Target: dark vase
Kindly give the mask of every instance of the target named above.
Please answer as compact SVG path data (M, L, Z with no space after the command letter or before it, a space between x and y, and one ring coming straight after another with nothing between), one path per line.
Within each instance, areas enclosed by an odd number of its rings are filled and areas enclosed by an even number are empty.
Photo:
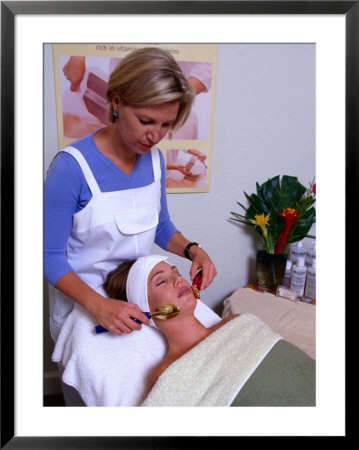
M279 254L279 255L267 253L265 250L258 250L256 262L257 288L260 291L275 293L278 287L281 283L284 277L285 270L286 266L287 256L286 254Z

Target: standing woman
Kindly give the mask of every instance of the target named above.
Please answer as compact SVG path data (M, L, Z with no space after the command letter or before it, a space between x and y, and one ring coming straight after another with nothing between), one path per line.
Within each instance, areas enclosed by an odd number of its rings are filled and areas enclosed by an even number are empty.
M203 267L203 279L201 289L205 289L212 281L216 274L215 266L205 251L198 245L185 238L171 222L167 207L165 188L165 167L162 154L155 146L164 136L185 122L190 112L195 93L176 62L169 53L158 48L144 48L131 53L122 60L111 74L106 92L110 125L80 139L57 154L49 169L45 183L44 196L45 224L44 259L45 275L50 284L50 323L51 335L55 341L75 301L87 310L103 327L116 334L129 333L142 327L132 320L133 317L148 325L148 320L137 305L107 298L102 287L108 273L124 261L151 254L154 242L165 250L192 260L190 274L191 280L199 268Z

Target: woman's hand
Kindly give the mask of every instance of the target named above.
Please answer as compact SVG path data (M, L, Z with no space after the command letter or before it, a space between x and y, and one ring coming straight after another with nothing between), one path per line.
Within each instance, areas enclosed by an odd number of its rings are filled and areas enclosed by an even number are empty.
M141 325L135 322L133 318L137 319L145 325L149 325L149 320L146 315L142 312L138 306L124 301L106 298L98 293L83 281L73 272L69 272L65 274L56 282L55 287L86 309L89 313L95 317L98 324L113 333L119 335L141 329Z
M109 331L120 336L124 333L131 333L132 331L141 329L141 325L132 320L136 319L146 325L149 325L149 320L145 314L140 309L138 305L119 300L103 298L98 304L94 312L96 318L100 325Z
M86 69L85 62L85 57L77 56L72 56L67 63L63 66L63 72L66 78L70 81L71 85L70 90L74 92L80 91L80 85L84 77Z
M192 175L191 171L188 171L185 166L181 165L178 165L168 164L166 167L167 170L176 170L182 173L183 175L188 176Z
M208 255L203 249L195 245L190 248L189 253L192 260L192 265L190 271L190 277L193 282L193 280L197 271L202 268L203 269L202 276L202 281L201 285L200 290L204 290L210 285L217 274L216 268L214 264Z
M206 252L198 246L194 245L190 247L189 252L192 261L192 265L190 271L190 277L192 282L197 272L201 267L203 269L201 289L202 290L206 289L210 285L217 273L215 266ZM171 237L167 245L166 250L173 253L178 255L184 257L184 248L188 245L190 241L184 237L181 233L175 232Z

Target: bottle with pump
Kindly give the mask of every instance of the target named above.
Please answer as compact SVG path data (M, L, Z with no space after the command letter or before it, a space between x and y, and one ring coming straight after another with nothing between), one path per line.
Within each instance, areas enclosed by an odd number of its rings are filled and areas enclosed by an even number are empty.
M288 259L286 262L286 266L284 275L283 279L282 284L283 287L290 288L291 277L292 265L292 261Z
M298 260L298 258L306 258L306 250L303 246L302 241L300 241L296 244L298 245L292 245L290 251L290 259L293 263L293 264L297 262Z
M301 299L304 301L310 303L316 298L316 260L314 259L311 266L307 268L306 287L305 285L304 297Z
M291 280L290 289L296 291L300 297L303 296L305 285L306 280L307 268L305 265L305 259L303 258L298 258L298 259L295 265L293 265L291 277Z
M315 242L311 249L307 249L306 258L306 259L305 263L307 267L310 267L312 264L316 259L316 245Z

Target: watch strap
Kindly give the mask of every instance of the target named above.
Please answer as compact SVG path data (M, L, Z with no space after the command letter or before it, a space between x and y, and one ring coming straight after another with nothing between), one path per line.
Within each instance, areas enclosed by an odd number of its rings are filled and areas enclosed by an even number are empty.
M192 260L189 253L190 248L195 245L196 246L200 247L201 249L201 245L199 243L195 242L191 242L188 244L187 245L184 250L184 254L186 258L192 261Z

